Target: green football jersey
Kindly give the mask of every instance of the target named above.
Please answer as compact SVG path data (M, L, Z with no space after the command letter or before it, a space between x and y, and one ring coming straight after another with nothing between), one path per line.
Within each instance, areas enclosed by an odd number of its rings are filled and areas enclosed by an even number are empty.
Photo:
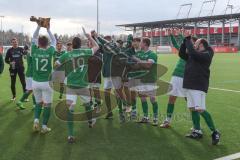
M62 55L66 52L64 51L60 51L62 52L55 51L54 56L54 62L56 62L61 56Z
M39 82L45 82L49 81L49 76L51 75L52 71L52 60L55 50L56 49L52 46L48 47L50 48L44 49L38 48L34 43L32 46L31 54L32 56L33 80Z
M184 74L185 67L186 61L180 58L177 63L173 73L172 75L174 76L181 77L183 78ZM170 37L172 43L174 47L178 50L180 49L180 44L183 42L184 38L182 34L179 35L180 43L178 43L174 35L171 34Z
M74 49L73 51L66 53L65 53L60 57L58 61L61 65L65 65L65 70L67 77L67 86L71 88L80 88L87 87L88 85L88 73L87 75L88 67L88 60L93 54L93 50L91 49Z
M145 75L146 75L147 71L146 73L146 70L140 70L142 69L135 71L133 71L128 73L128 78L131 79L139 79ZM138 57L140 57L138 55L144 54L144 51L142 50L137 50L139 51L135 51L135 56Z
M177 63L173 73L172 75L175 76L183 78L184 76L185 67L186 61L180 58Z
M32 62L32 56L29 54L27 54L27 59L26 57L27 62L27 66L26 77L32 77L33 75Z
M150 60L152 60L154 62L149 71L146 75L141 78L141 81L144 83L155 83L157 80L157 61L158 59L157 54L150 50L146 52L141 52L138 54L138 58L140 58L140 59L145 61Z

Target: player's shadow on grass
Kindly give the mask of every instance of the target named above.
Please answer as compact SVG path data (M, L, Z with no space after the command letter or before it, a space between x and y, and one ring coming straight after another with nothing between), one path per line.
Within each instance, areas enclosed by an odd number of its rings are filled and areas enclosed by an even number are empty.
M85 147L83 151L81 148L79 151L80 156L86 154L84 150L92 150L95 154L99 156L99 159L106 157L117 159L157 159L155 160L163 159L164 155L169 155L169 159L173 159L176 154L179 159L184 159L180 148L178 148L170 143L169 142L169 138L166 133L162 132L160 128L149 125L139 124L133 123L119 124L117 115L113 121L99 120L96 126L92 129L88 129L85 127L83 127L79 134L75 136L80 137L80 141L78 142L79 148ZM93 155L89 155L90 157Z
M24 113L18 112L14 112L14 109L16 108L9 108L11 109L7 112L4 112L3 115L1 111L0 114L0 116L4 115L4 118L6 118L10 120L9 122L8 120L8 125L2 129L2 134L0 134L0 137L6 135L10 134L14 134L17 131L21 130L30 120L32 116L33 112L30 111L30 112L25 111ZM11 118L14 117L14 119Z
M41 156L44 150L49 145L47 144L46 143L46 137L43 135L38 134L34 133L31 134L30 133L28 137L25 141L25 142L20 149L13 157L12 159L15 160L24 160L35 159L35 160L44 159ZM51 159L51 157L48 158Z
M184 144L184 147L187 148L188 151L190 151L190 153L195 154L193 155L197 158L205 159L204 158L205 157L207 153L209 157L207 158L211 159L215 159L217 157L221 157L221 155L225 155L223 154L227 152L227 151L226 147L220 143L218 146L215 146L211 145L211 138L207 132L204 135L203 139L197 140L186 138L185 135L183 135L179 134L179 132L172 128L168 129L168 131L172 133L169 134L174 135L175 135L182 144ZM201 146L198 145L201 144ZM211 153L210 151L211 149ZM202 156L203 158L201 158Z
M1 138L1 143L4 144L4 147L1 147L1 150L2 154L7 153L7 151L11 150L17 141L15 141L11 140L11 137L15 138L22 134L21 133L26 131L26 128L28 128L30 123L30 120L32 116L32 112L30 112L24 115L19 116L13 115L17 113L13 111L13 108L10 112L6 112L9 113L5 115L9 120L7 125L2 128L1 129L2 133L1 131L0 137L9 137L7 138ZM20 141L22 140L20 139L19 139ZM12 118L13 117L15 118Z
M16 103L14 103L11 101L6 101L6 102L0 105L0 114L2 112L6 112L6 108L8 110L12 109L10 108Z
M1 104L0 108L1 107L4 107L9 105L10 104L15 102L13 102L9 100L9 101L4 102L6 103Z

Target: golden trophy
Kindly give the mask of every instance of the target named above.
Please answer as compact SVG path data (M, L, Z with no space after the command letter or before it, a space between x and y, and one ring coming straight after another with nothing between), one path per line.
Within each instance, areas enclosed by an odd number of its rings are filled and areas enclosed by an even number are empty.
M49 28L50 24L50 19L52 18L41 18L43 17L36 18L35 16L31 16L30 19L30 21L35 22L40 26L45 28Z

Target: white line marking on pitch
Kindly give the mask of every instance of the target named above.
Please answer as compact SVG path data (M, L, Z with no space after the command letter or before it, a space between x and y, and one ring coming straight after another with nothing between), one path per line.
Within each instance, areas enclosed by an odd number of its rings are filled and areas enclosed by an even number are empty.
M238 153L227 156L216 159L214 160L235 160L239 158L240 158L240 152Z
M240 91L236 90L224 89L220 88L216 88L210 87L210 89L214 90L218 90L222 91L231 92L240 93Z

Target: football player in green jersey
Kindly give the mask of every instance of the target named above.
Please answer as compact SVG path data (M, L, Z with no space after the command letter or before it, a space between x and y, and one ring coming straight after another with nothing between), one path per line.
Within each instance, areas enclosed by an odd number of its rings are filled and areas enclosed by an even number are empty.
M33 75L33 79L32 86L34 95L36 99L36 104L35 109L33 130L36 131L40 131L40 123L39 121L41 113L43 106L43 118L41 130L41 133L46 133L52 130L47 126L50 117L51 107L52 103L53 93L52 89L49 84L49 76L51 75L52 71L52 63L54 52L55 52L56 40L50 30L50 27L47 28L47 31L51 40L51 45L49 46L49 42L48 37L44 36L39 36L39 34L40 26L37 26L37 28L33 35L31 50L32 62Z
M143 117L139 122L140 123L149 123L148 107L147 98L149 97L152 104L153 110L153 120L152 125L157 127L158 123L158 104L156 98L156 93L155 89L157 88L156 84L157 78L157 54L150 50L150 47L149 49L151 43L150 39L146 38L143 38L141 42L141 48L143 52L140 52L135 60L136 61L138 62L139 68L148 70L148 73L142 77L141 78L138 83L136 83L134 88L135 88L139 95L141 99L143 112L144 116Z
M136 120L137 118L136 98L137 94L136 91L131 89L132 86L133 88L135 84L139 79L138 80L139 75L141 77L140 71L136 70L132 71L132 68L133 64L130 64L128 68L129 71L128 72L127 76L128 82L126 83L124 83L124 92L125 92L128 103L129 104L131 105L131 110L130 108L131 116L131 120ZM142 52L141 48L140 47L141 39L139 38L133 38L132 45L132 47L134 50L135 55L131 55L133 56L136 56Z
M168 93L169 97L167 108L167 116L165 120L160 126L162 128L169 128L174 110L175 103L178 97L186 98L186 92L184 88L183 90L183 79L185 67L186 61L180 58L177 63L172 75L171 81L170 81L172 88L170 92ZM183 41L184 40L184 36L181 34L178 36L179 42L177 40L171 33L170 38L173 46L178 50L180 49L180 45ZM192 37L192 41L195 42L197 39L198 38Z
M54 54L54 64L60 57L60 56L64 54L65 52L63 49L63 45L61 41L57 41L56 50ZM62 100L64 89L64 83L60 83L60 88L59 93L60 91L59 100Z
M68 134L68 142L72 144L75 140L73 132L74 114L74 108L76 104L77 98L79 96L86 110L86 114L88 121L89 127L92 128L96 121L96 120L92 118L92 112L93 110L91 102L90 92L88 86L88 73L87 75L88 67L88 59L94 54L98 51L99 47L95 40L88 34L86 34L86 36L91 43L92 44L92 48L82 49L81 46L81 40L79 37L75 37L72 41L72 45L73 49L72 51L64 54L60 57L58 61L56 61L55 65L59 67L60 66L65 65L65 70L67 77L67 93L66 97L67 101L67 106L69 110L67 114Z
M24 47L24 51L27 52L26 58L27 62L27 70L25 76L26 74L26 79L25 77L26 83L26 90L27 90L23 95L19 101L17 102L17 106L21 109L25 109L24 105L23 107L23 102L27 99L32 92L32 73L33 75L32 66L32 58L30 53L29 50L28 52L29 48L26 44ZM35 99L34 94L32 94L33 104L33 108L35 108L36 103Z
M131 34L127 36L128 37L126 45L124 45L122 40L117 40L117 46L119 49L121 54L125 55L127 58L127 63L126 70L130 69L129 68L128 66L132 63L131 58L134 54L135 56L135 51L132 45L133 37ZM129 86L129 80L126 73L124 73L122 77L122 82L124 97L122 98L126 98L122 100L123 108L123 110L127 113L131 113L132 109L131 106L131 102Z
M98 37L101 46L103 46L103 66L102 71L104 83L103 88L104 86L105 96L105 100L108 111L108 113L106 117L106 119L111 119L113 118L113 114L112 112L110 94L113 89L116 97L117 103L117 104L119 111L119 117L120 123L124 123L126 120L125 115L123 109L123 104L126 98L123 92L123 85L122 81L123 77L122 76L124 72L126 66L122 64L122 60L124 61L127 59L125 55L121 53L121 49L117 47L116 43L113 42L111 36L105 36L103 40L101 37Z
M68 52L72 51L72 44L73 43L69 42L68 41L66 51Z

